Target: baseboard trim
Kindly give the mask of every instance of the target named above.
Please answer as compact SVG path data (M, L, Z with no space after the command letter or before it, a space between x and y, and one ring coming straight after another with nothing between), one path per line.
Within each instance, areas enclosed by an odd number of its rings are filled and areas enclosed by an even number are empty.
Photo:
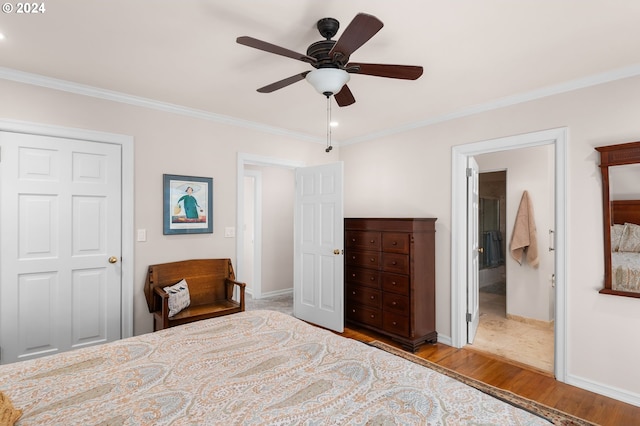
M284 295L291 294L293 293L293 288L288 288L290 289L279 290L268 292L264 292L262 293L260 298L255 300ZM253 296L252 292L251 291L247 291L247 293L251 294Z
M640 407L640 394L604 384L577 376L569 374L568 373L566 383L583 389L621 401L632 405Z

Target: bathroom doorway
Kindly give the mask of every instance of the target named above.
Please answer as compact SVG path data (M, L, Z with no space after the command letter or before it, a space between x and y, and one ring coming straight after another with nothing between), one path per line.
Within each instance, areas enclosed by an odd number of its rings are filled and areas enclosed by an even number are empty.
M547 232L553 229L553 193L551 168L553 157L550 147L537 147L520 150L521 156L506 152L479 155L475 157L479 165L478 195L479 271L479 328L472 347L552 374L554 367L554 315L555 289L552 282L553 270L553 252L547 249ZM519 206L524 191L528 191L535 215L540 266L530 264L531 259L525 259L520 265L510 253L509 244ZM521 163L522 156L528 159L526 164Z

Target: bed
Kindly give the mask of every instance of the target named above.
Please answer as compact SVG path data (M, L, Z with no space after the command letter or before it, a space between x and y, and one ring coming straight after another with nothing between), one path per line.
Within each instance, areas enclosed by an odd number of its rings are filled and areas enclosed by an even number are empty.
M611 274L612 290L640 293L640 200L625 200L623 201L612 201L611 204L613 225L611 227Z
M546 425L548 421L428 368L363 343L337 335L276 311L256 310L205 320L98 346L85 348L48 357L0 366L0 390L22 414L17 425L115 425L119 424L152 425L222 425L357 424L361 425L406 424L439 424Z

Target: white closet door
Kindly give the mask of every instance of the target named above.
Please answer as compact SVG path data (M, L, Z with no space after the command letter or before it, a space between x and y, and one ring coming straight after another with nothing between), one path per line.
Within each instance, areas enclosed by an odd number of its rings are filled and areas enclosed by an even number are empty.
M1 364L38 357L90 345L116 340L121 337L121 149L120 145L0 131L0 147L2 155L0 163L0 233L2 242L0 254L0 328Z

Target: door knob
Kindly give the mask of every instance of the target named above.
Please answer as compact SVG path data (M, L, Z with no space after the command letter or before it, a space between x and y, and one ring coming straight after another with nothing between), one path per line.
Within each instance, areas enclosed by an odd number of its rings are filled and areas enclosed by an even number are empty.
M109 263L113 264L117 262L118 261L117 257L113 256L112 256L108 259Z
M336 255L339 255L341 252L341 250L339 249L334 249L333 253Z
M483 253L484 252L484 248L483 247L479 247L478 250L479 253Z

